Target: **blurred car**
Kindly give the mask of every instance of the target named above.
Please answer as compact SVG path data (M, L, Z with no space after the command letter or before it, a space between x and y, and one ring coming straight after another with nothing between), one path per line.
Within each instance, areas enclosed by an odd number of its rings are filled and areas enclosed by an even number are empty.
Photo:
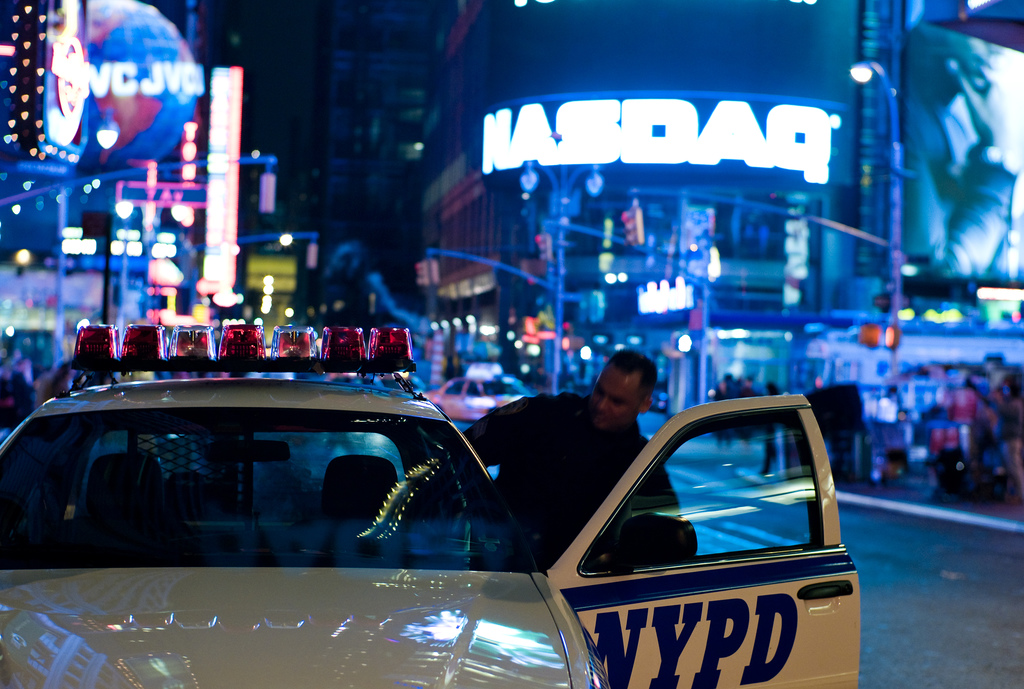
M534 391L513 376L507 374L483 379L465 376L452 378L439 388L425 393L427 397L451 418L458 421L476 421L492 410L526 396L535 395Z
M538 571L526 541L471 446L448 418L419 393L309 379L303 362L263 354L261 330L252 329L216 361L189 356L129 358L110 341L84 338L80 329L76 370L304 372L302 379L232 377L102 383L47 401L0 444L0 625L5 687L268 689L281 686L627 689L631 686L857 686L859 603L856 571L842 544L828 461L809 406L802 397L740 400L694 408L667 421L558 561L545 572ZM716 452L713 433L738 426L773 429L791 464L753 484L747 471L762 460L728 448ZM386 372L387 364L407 365L398 334L364 359L320 357L324 370ZM674 479L671 495L650 491L646 479L662 465ZM243 326L224 326L222 344Z

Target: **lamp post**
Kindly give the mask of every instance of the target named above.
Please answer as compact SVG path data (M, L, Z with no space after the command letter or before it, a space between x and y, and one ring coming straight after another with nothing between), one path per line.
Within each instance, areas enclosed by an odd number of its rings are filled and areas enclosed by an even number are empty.
M130 226L130 218L134 211L134 205L129 201L120 201L115 206L115 212L122 221L122 229L114 235L120 235L121 247L121 256L119 286L119 302L116 321L118 332L123 332L125 324L125 313L127 301L128 267L128 230Z
M884 68L877 61L862 61L853 65L850 70L851 77L859 83L864 84L871 80L874 75L878 76L881 89L884 94L889 112L890 154L890 219L891 223L889 244L890 258L890 302L889 331L886 338L891 347L890 373L895 378L899 373L897 348L900 329L899 312L903 305L903 292L902 267L904 260L902 249L902 239L903 155L900 134L898 105L896 100L895 91Z
M561 172L557 178L547 167L539 164L534 165L534 161L527 161L526 166L520 178L521 189L529 195L538 187L539 179L535 169L541 169L551 184L552 192L557 200L558 220L554 221L549 220L545 222L546 230L554 225L554 280L554 318L555 334L552 358L550 392L557 395L561 371L561 352L564 329L565 273L565 233L570 220L569 209L571 202L570 195L574 184L584 172L590 172L585 181L586 192L592 197L598 196L603 189L604 181L597 165L586 165L578 167L570 173L565 166L559 166Z

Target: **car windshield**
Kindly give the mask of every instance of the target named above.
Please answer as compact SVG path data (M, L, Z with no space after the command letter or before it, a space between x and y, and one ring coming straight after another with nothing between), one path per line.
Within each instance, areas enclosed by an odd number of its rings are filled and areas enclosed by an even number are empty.
M525 385L516 379L496 379L483 382L484 393L488 395L531 395L532 393Z
M354 567L417 568L498 571L533 571L530 551L483 468L454 428L442 421L394 415L306 409L166 408L158 410L100 411L37 418L24 428L0 456L0 568L136 566L140 565Z

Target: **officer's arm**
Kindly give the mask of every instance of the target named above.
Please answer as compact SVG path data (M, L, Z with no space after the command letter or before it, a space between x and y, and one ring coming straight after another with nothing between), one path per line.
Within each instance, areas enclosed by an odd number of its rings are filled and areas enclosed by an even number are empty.
M513 455L518 444L527 433L532 420L532 411L529 407L529 398L523 398L515 402L493 410L466 429L465 435L483 461L486 466L500 465L504 459Z

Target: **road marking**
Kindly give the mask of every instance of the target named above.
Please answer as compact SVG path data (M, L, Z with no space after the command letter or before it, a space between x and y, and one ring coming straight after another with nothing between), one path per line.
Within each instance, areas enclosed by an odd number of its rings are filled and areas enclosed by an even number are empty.
M836 491L837 500L840 505L844 503L899 512L927 518L938 519L1016 533L1024 533L1024 523L1009 519L987 516L953 509L895 501L842 491Z

